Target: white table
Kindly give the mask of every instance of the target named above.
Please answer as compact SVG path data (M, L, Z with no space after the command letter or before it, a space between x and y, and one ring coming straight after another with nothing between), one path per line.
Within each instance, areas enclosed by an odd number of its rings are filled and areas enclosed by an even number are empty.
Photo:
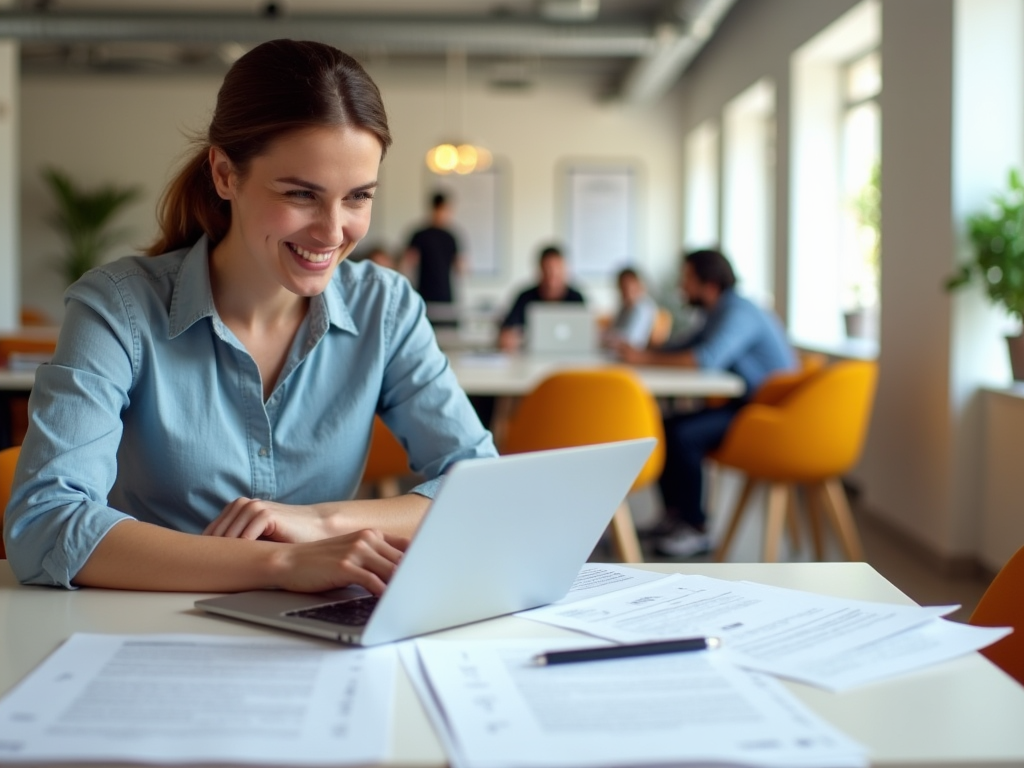
M987 766L1024 766L1024 689L977 653L926 670L841 694L832 694L795 683L786 684L800 699L839 728L871 749L874 766L899 767L983 768ZM0 693L8 690L73 632L138 633L177 632L235 635L287 634L276 630L201 614L192 608L195 594L129 592L95 589L72 591L16 585L6 561L0 562ZM800 563L796 564L649 564L637 566L653 570L699 573L720 578L743 579L846 597L907 604L911 601L866 563ZM399 672L396 694L394 744L389 766L443 766L446 758L403 670ZM567 631L517 618L505 617L440 633L441 638L531 637L566 635Z
M560 357L523 353L489 353L451 352L448 359L462 388L471 395L519 396L528 393L543 379L556 371L581 368L590 369L622 364L610 357L596 354L573 357ZM652 366L630 366L655 397L695 397L716 396L735 397L743 394L745 387L743 380L737 375L726 372Z

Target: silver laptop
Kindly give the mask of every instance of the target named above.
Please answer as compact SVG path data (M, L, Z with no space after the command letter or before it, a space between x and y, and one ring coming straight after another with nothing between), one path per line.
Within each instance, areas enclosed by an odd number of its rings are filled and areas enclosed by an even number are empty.
M598 330L596 320L592 312L584 304L574 303L534 302L526 306L526 347L529 352L544 354L584 354L593 353L598 350Z
M354 644L376 645L551 603L566 594L655 445L652 438L459 462L448 474L383 595L378 600L357 586L314 595L281 591L255 591L196 601L196 609Z

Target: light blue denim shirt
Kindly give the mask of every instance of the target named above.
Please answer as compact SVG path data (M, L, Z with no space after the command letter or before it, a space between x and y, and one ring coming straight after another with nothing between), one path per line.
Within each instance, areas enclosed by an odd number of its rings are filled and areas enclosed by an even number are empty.
M129 257L89 272L65 294L67 312L53 361L39 368L30 401L31 417L4 523L10 565L21 582L69 586L102 537L119 521L131 518L197 534L229 503L240 496L297 504L352 499L364 468L375 412L380 414L408 451L411 467L428 479L413 491L432 498L442 475L456 460L497 455L490 433L483 428L438 346L420 298L401 274L371 264L342 262L324 294L314 297L271 396L265 401L256 363L216 313L211 291L206 238L192 247L157 257Z
M770 374L777 371L793 370L797 369L797 358L777 317L736 293L732 288L722 292L713 309L708 313L703 326L692 335L677 342L669 342L666 348L676 350L691 350L701 368L731 371L745 380L747 397L751 396Z

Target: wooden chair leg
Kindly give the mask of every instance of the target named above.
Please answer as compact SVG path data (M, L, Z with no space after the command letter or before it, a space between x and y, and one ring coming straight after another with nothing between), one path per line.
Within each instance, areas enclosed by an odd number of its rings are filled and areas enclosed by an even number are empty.
M822 483L823 495L826 502L826 506L840 540L847 559L851 561L861 561L865 560L862 544L844 491L838 478L832 478Z
M376 484L376 492L378 498L390 498L400 495L401 490L399 482L397 477L387 477L379 480Z
M785 483L773 482L769 484L763 547L763 562L778 562L779 547L783 534L787 510L789 488Z
M813 485L804 485L803 488L806 504L815 560L820 562L824 560L824 543L822 525L822 512L820 500L818 494L821 486Z
M794 485L789 487L787 495L787 502L786 523L787 531L794 553L798 553L801 548L801 539L799 517L798 500L797 496L798 492L798 488Z
M643 556L631 511L627 502L623 501L619 506L613 516L610 524L614 545L619 561L625 563L644 563Z
M746 478L738 501L733 510L727 530L715 553L715 560L722 563L738 529L740 521L745 511L756 482L750 478Z

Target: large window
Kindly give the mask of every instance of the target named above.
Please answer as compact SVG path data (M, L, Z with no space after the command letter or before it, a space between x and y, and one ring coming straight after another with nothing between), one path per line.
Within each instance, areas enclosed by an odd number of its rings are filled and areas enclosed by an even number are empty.
M881 39L881 12L878 0L864 0L793 54L792 64L790 251L788 319L790 333L798 343L843 348L851 336L876 337L877 331L879 243L877 239L880 117L878 98L882 85L878 49ZM854 310L860 310L849 327L847 319Z
M718 200L718 144L719 140L718 129L714 122L706 121L692 130L685 139L685 162L686 166L685 185L684 244L687 249L692 249L717 245L719 241Z
M763 79L726 104L723 116L723 184L722 246L736 269L740 291L763 306L774 308L774 259L773 234L775 167L775 89L771 82Z
M873 51L850 62L844 69L843 85L845 98L842 119L842 147L840 175L842 190L840 257L840 276L843 304L847 320L847 335L877 339L877 329L880 263L880 112L878 98L881 91L880 53Z

